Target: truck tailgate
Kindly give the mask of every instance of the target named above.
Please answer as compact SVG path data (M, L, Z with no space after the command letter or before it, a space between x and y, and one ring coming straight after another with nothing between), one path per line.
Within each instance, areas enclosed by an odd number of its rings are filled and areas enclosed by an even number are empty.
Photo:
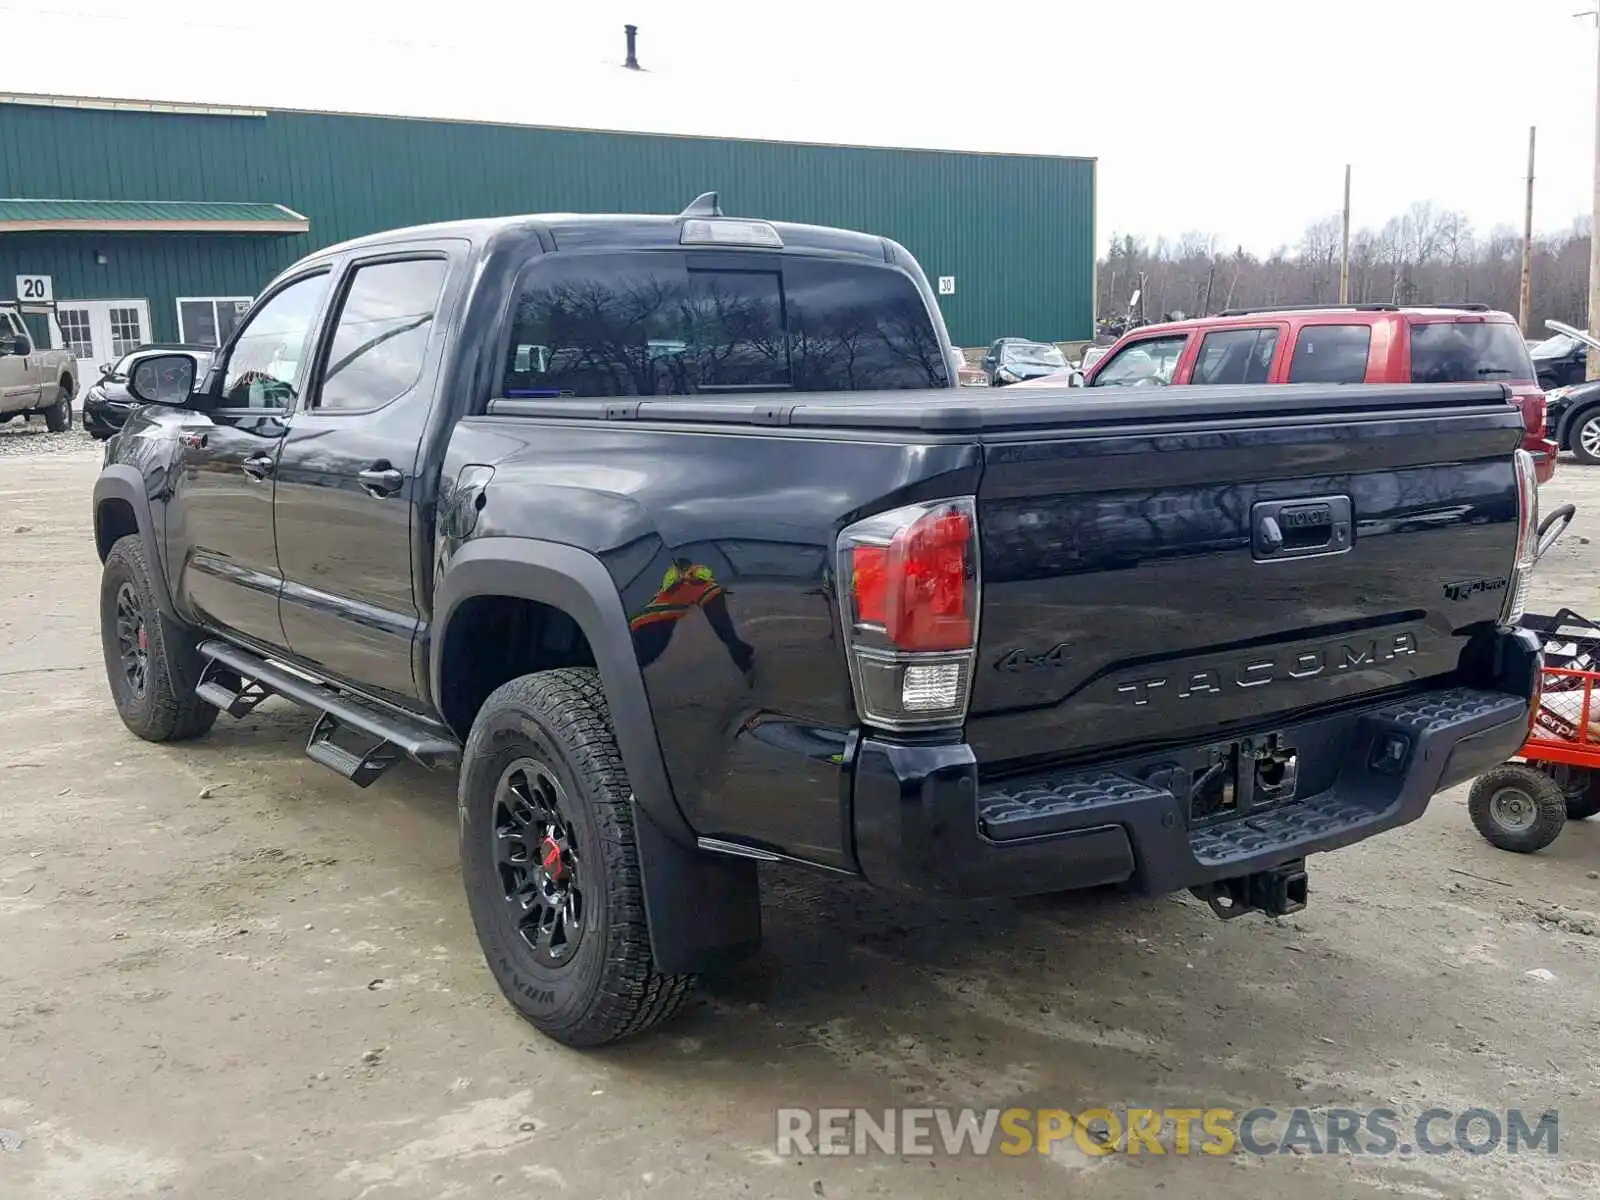
M1498 617L1518 540L1518 503L1512 453L1521 441L1521 419L1498 384L1441 387L1171 388L1157 394L1097 399L1079 391L1081 409L1049 428L986 428L978 504L983 600L968 739L983 764L1098 756L1133 743L1181 741L1271 724L1282 717L1454 672L1467 634Z

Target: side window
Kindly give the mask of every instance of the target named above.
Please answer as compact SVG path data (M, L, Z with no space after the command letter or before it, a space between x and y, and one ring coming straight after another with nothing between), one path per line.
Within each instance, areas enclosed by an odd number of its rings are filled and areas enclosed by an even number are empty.
M1366 377L1371 335L1370 326L1361 325L1309 325L1301 328L1296 343L1289 376L1290 383L1363 383Z
M1096 374L1090 387L1125 387L1164 386L1170 384L1188 339L1188 334L1151 338L1129 344L1110 358Z
M1279 336L1277 328L1253 329L1221 330L1207 334L1202 342L1192 378L1192 384L1203 385L1267 383Z
M411 389L421 374L431 329L448 267L446 259L434 258L376 263L356 268L344 293L316 404L320 410L366 410L383 406Z
M327 273L299 279L271 297L240 331L224 370L222 405L229 408L276 409L289 407L298 396L304 380L314 321L330 280Z

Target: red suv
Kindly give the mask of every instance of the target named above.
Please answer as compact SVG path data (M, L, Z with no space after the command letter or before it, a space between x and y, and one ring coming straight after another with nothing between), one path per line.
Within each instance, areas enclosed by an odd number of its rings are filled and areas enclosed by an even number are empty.
M1140 327L1126 333L1085 375L1085 387L1154 386L1171 384L1382 383L1493 382L1508 384L1525 420L1525 448L1534 456L1540 483L1554 476L1558 446L1546 436L1546 402L1523 336L1510 315L1474 304L1405 307L1383 304L1228 310L1217 316ZM1060 385L1061 375L1014 386Z

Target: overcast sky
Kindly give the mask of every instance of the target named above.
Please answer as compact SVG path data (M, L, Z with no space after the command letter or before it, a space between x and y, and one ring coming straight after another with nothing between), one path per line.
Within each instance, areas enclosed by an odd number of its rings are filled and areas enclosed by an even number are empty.
M930 17L936 6L824 0L759 7L747 2L456 0L443 4L278 0L247 6L152 0L0 0L10 48L0 89L478 119L602 128L1091 156L1100 159L1099 231L1151 235L1203 230L1260 252L1295 243L1307 222L1339 210L1344 163L1354 165L1355 224L1377 224L1418 199L1466 211L1480 228L1521 223L1528 125L1540 130L1536 227L1563 229L1592 205L1596 37L1583 0L1131 0L1101 5L994 0ZM641 75L619 70L625 20L640 25ZM730 213L738 210L738 180L714 180ZM27 179L0 181L0 194L28 194Z

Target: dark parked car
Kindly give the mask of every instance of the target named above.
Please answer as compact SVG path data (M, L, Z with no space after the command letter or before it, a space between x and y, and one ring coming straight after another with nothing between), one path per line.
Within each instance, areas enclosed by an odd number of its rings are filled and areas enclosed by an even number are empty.
M138 364L145 360L177 353L186 354L194 358L197 371L202 374L208 369L214 349L208 346L152 343L138 347L113 364L102 364L100 377L85 391L83 402L83 428L95 438L102 440L121 430L129 412L141 402L133 397L128 388L129 378ZM159 394L162 400L182 400L182 395L173 394L170 387ZM181 386L181 382L170 378L167 383Z
M1584 382L1586 377L1586 360L1588 347L1578 338L1566 333L1558 332L1531 348L1530 355L1535 367L1539 384L1547 393L1556 388L1570 386Z
M984 372L991 386L1002 386L1067 370L1068 365L1062 352L1052 344L1017 338L1002 338L991 344L982 361Z
M1535 471L1503 384L1255 387L963 393L936 298L916 260L885 237L727 217L704 199L679 216L531 215L395 231L316 251L271 283L202 379L187 351L144 361L129 386L144 401L170 368L198 383L181 404L142 404L110 445L93 496L105 672L120 720L148 742L189 740L277 693L315 713L307 755L362 786L403 758L458 772L458 839L466 897L491 975L518 1012L557 1040L589 1046L646 1030L679 1007L695 975L755 950L761 935L758 863L784 862L910 895L976 900L1120 883L1156 895L1192 888L1219 916L1296 911L1307 899L1306 859L1418 819L1434 794L1507 759L1525 740L1539 670L1539 638L1514 627L1537 553Z
M1588 381L1583 378L1584 362L1581 358L1577 377L1572 383L1552 386L1547 392L1548 419L1553 438L1561 448L1571 451L1576 459L1590 465L1600 464L1600 380ZM1586 352L1591 347L1600 348L1600 342L1584 331L1557 321L1546 321L1547 326L1555 333L1550 340L1576 344Z

